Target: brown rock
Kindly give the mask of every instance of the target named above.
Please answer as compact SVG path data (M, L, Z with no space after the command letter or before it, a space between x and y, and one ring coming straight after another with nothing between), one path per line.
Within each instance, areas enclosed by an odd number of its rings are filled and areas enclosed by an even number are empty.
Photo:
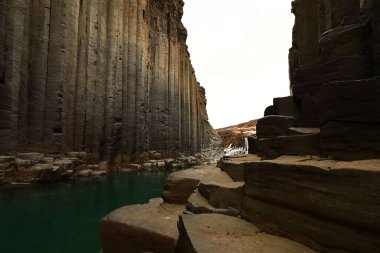
M184 206L168 204L161 201L152 201L151 203L142 205L136 205L123 207L114 211L101 220L100 225L100 234L104 253L119 253L126 252L137 253L141 252L174 253L178 237L178 232L177 228L178 216L185 210Z
M271 138L279 136L283 136L287 134L289 128L294 127L294 120L292 117L282 116L268 116L258 120L257 123L256 129L258 138Z
M226 209L231 208L236 210L240 212L245 182L201 182L198 187L198 191L204 196L213 207L222 209Z
M230 182L233 180L226 174L228 173L223 172L218 168L210 168L206 167L206 168L193 169L189 169L176 172L169 175L166 182L164 190L162 196L164 200L170 203L175 203L186 204L187 200L197 187L200 182L208 182L212 181L219 182Z
M380 123L380 79L369 79L365 80L349 81L331 83L323 85L320 90L318 100L320 115L320 123L323 124L329 121L341 121L363 123Z
M245 197L243 201L242 216L253 222L264 231L294 239L323 252L377 252L380 248L379 242L377 238L380 231L380 216L378 192L377 186L380 181L380 162L376 160L371 160L348 162L315 159L308 157L299 157L285 156L269 161L253 162L245 171L246 177ZM343 251L334 251L339 248Z
M357 123L345 122L331 121L321 127L321 150L324 155L330 156L336 159L345 160L349 161L354 160L380 158L380 124L373 124Z
M257 152L259 156L266 157L277 157L283 155L315 155L320 154L320 134L305 134L301 135L283 136L273 138L263 139L259 139L257 143Z
M313 253L314 251L296 242L283 238L267 234L261 233L259 229L252 224L239 218L216 214L200 214L196 215L182 215L178 224L180 234L180 238L178 244L178 252L189 253L209 253L230 252L253 253L269 253L278 252L289 253L293 252L302 253Z
M294 100L293 96L287 96L289 97L284 97L274 98L273 100L273 104L274 114L276 115L280 115L285 116L292 117L296 114L294 114L295 107Z
M261 158L256 155L246 155L246 156L238 158L232 158L222 159L219 164L219 167L224 171L235 181L244 181L245 176L244 175L245 168L250 166L250 163L261 160Z

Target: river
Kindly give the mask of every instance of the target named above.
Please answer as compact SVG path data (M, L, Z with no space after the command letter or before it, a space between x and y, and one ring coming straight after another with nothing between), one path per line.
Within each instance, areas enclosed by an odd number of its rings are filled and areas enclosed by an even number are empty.
M85 180L77 180L57 183L14 186L4 186L0 188L0 253L99 253L101 245L98 233L98 224L100 219L113 210L121 206L147 202L150 198L159 197L163 189L168 172L161 172L155 173L145 172L143 173L129 174L125 173L108 175L104 177Z

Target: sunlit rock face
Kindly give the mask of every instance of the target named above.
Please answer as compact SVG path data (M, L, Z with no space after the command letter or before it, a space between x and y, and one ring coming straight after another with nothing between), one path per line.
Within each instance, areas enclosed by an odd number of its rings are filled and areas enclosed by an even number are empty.
M187 32L181 21L184 4L182 0L75 0L69 1L47 0L0 0L0 153L10 155L17 152L38 152L48 154L57 154L69 151L86 151L95 159L122 161L142 160L147 151L154 150L166 156L173 156L179 153L195 153L208 146L215 134L207 119L205 91L197 82L186 45Z

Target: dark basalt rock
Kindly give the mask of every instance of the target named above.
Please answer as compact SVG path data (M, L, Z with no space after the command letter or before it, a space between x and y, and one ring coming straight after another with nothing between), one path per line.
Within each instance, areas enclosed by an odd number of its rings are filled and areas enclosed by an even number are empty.
M143 159L143 154L153 149L162 154L162 158L174 157L180 153L196 153L220 140L210 125L207 118L205 91L197 81L186 44L187 33L181 21L184 4L182 0L159 1L123 1L113 0L85 1L74 0L70 1L35 1L29 5L27 1L1 1L0 7L0 41L0 155L13 155L19 152L37 152L45 154L64 154L71 151L88 153L88 162L96 163L100 160L109 160L112 167Z

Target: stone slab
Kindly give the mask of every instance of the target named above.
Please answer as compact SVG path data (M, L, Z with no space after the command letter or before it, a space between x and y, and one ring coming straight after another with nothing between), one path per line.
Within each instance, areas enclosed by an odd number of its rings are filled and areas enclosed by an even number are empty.
M164 200L170 203L174 203L185 204L187 200L197 187L200 182L208 182L212 181L219 182L229 182L233 181L226 172L221 171L220 168L216 168L206 167L202 168L200 167L194 170L194 168L175 172L169 175L166 182L162 196Z
M152 201L148 204L127 206L118 209L109 214L100 221L100 236L102 241L103 253L122 253L127 252L132 253L149 252L166 253L175 252L175 249L178 237L178 232L177 227L178 217L186 208L182 205L175 205L164 203L162 201Z
M349 162L329 160L324 160L320 158L307 156L284 156L270 161L252 162L245 172L246 186L242 209L242 215L253 222L266 232L273 233L297 240L324 252L380 252L380 242L377 238L380 233L380 193L379 189L380 181L380 160L368 160ZM342 249L342 251L334 251L334 249Z
M178 225L180 233L180 238L178 244L178 252L185 253L218 253L222 252L257 253L272 253L276 252L287 253L317 253L305 246L293 241L284 238L262 233L259 229L252 224L239 218L217 214L199 214L197 215L182 215Z
M315 155L320 154L320 134L301 134L303 135L282 136L273 138L259 139L257 143L257 152L259 156L266 157L277 157L283 155Z

